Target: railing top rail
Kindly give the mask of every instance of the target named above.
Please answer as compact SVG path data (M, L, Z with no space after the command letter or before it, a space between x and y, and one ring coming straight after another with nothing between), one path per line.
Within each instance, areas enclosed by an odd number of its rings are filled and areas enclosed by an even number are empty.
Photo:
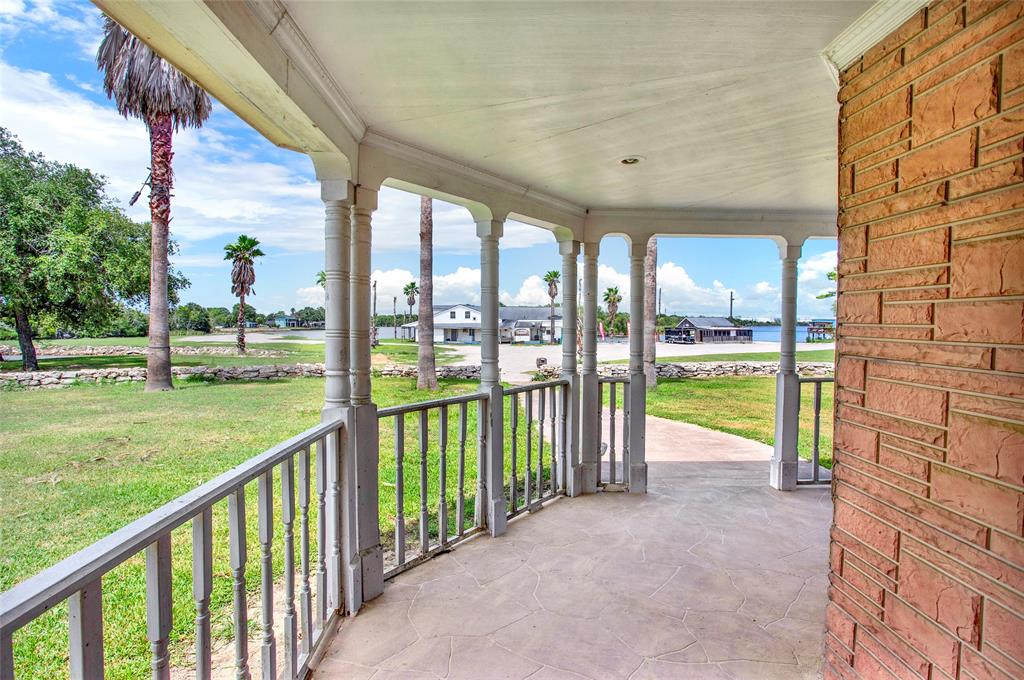
M0 631L7 633L14 631L141 551L147 546L227 496L236 489L253 480L305 447L340 429L343 424L343 420L334 420L316 426L273 447L169 502L65 559L0 594Z
M551 387L568 385L569 381L565 379L556 379L542 382L535 382L519 386L506 388L502 391L504 395L509 395L543 389Z
M629 383L630 381L629 377L604 376L598 375L598 383Z
M835 378L831 376L826 377L799 377L798 380L799 383L829 383L834 382Z
M394 406L378 410L378 418L383 418L440 407L487 400L489 396L483 392L474 392L469 394L453 397L448 397Z

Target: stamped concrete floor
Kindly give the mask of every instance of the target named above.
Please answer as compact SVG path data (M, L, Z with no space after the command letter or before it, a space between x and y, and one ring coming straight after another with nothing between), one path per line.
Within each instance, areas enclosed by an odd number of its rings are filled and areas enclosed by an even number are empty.
M766 486L768 447L702 428L648 418L649 494L604 493L554 501L542 510L512 522L505 537L474 539L390 581L383 595L342 626L315 672L315 678L516 680L655 679L763 680L818 677L823 638L830 500L828 487L805 487L791 493L774 492Z

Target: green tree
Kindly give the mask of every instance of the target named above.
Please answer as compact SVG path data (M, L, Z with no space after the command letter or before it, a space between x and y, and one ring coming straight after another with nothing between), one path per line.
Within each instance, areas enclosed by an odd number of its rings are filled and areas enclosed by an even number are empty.
M153 51L142 41L107 16L104 26L104 36L97 52L97 66L103 73L104 92L115 100L118 110L123 116L141 119L149 131L151 159L148 183L150 187L151 241L149 308L150 314L146 390L172 390L169 332L169 265L168 260L171 188L173 184L172 159L172 134L181 127L200 127L212 111L212 102L204 90Z
M560 272L556 270L550 270L544 275L543 280L548 284L548 295L550 299L550 333L551 343L555 345L555 301L558 294L558 285L560 282Z
M218 328L225 327L231 324L238 314L232 315L231 310L225 307L212 307L207 309L211 328Z
M608 328L609 334L613 335L614 333L619 304L622 302L622 295L617 287L610 287L604 292L603 299L607 308L607 313L609 321Z
M262 316L256 311L254 307L248 304L245 304L243 318L245 322L258 323L259 319ZM239 313L241 309L239 303L235 303L230 311L228 319L236 324L239 317Z
M245 296L255 293L253 286L255 279L254 260L265 255L259 248L259 240L244 235L239 236L236 242L228 244L224 247L225 251L225 260L232 261L231 279L232 283L232 292L239 300L237 321L238 325L237 336L237 345L239 352L244 354L246 350L245 337L245 318L241 311L245 306Z
M837 295L837 289L831 289L833 290L826 291L816 296L817 299L826 299L833 298L832 306L831 304L833 314L836 314L836 304L835 299ZM837 270L833 268L827 275L828 280L835 282L837 279Z
M171 327L176 330L181 330L205 333L209 333L211 329L210 320L210 315L207 309L196 303L187 303L187 304L179 306L174 310L171 321Z
M24 370L39 369L32 338L32 321L47 318L61 328L100 327L122 314L124 304L142 304L149 286L150 226L129 220L105 195L103 178L73 165L48 162L41 155L25 151L16 138L5 128L0 128L0 318L14 322L18 336ZM168 271L169 296L175 298L178 290L189 283L172 270Z

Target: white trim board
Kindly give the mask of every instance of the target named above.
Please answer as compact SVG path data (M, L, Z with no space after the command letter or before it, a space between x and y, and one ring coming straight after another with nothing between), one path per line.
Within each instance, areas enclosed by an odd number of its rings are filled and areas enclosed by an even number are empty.
M837 87L839 86L838 74L853 63L872 47L901 25L922 8L929 4L929 0L880 0L837 36L822 50L821 55L829 70Z

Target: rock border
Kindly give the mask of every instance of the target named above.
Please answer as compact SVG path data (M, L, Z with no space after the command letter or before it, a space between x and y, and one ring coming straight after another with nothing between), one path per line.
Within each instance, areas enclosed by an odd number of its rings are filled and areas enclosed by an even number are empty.
M12 388L35 389L58 388L79 384L145 382L147 372L145 367L115 368L25 372L0 372L0 388ZM243 380L268 380L305 377L323 377L325 364L318 363L287 364L213 367L209 366L172 367L172 376L179 378L189 378L214 381ZM480 366L440 366L437 371L439 378L452 379L480 379ZM374 370L375 374L384 376L413 377L417 375L416 366L388 364Z

